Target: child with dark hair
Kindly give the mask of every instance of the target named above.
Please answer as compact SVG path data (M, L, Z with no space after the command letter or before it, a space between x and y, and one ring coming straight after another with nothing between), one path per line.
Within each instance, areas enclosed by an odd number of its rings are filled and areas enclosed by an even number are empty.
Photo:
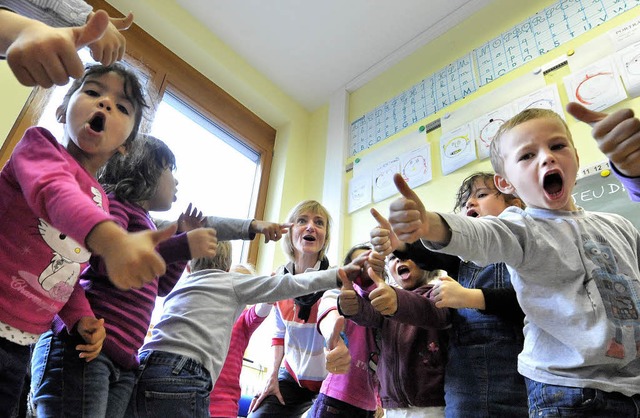
M128 415L143 418L163 415L174 418L208 418L210 392L218 377L228 350L234 322L248 303L270 302L339 286L341 280L354 280L360 273L364 258L340 269L332 269L296 274L277 274L273 276L255 276L214 269L221 264L214 258L209 258L201 262L193 262L191 274L180 280L165 300L161 318L152 330L151 337L140 350L141 364L139 369L140 375L132 399ZM205 268L194 272L193 267Z
M372 267L368 267L368 275L375 284L375 288L365 298L358 294L350 283L344 283L338 301L340 313L361 326L375 328L378 333L380 354L376 372L380 382L380 398L387 417L425 417L434 418L444 416L444 374L447 357L447 329L450 325L449 310L437 308L430 296L433 290L433 280L438 277L431 272L421 269L410 260L402 260L390 255L387 261L390 274L399 287L390 287Z
M386 219L372 210L380 226L371 231L371 236L376 248L387 252L394 249L394 256L413 260L424 269L444 268L452 278L444 277L434 287L433 293L438 307L456 308L451 310L452 325L449 334L449 357L445 373L445 416L453 418L507 416L527 416L527 401L524 380L517 371L517 356L522 350L524 337L522 332L524 315L520 309L505 263L499 263L481 267L471 262L461 260L456 256L430 251L420 243L408 244L399 242ZM470 217L497 216L510 206L524 207L518 197L500 192L493 183L494 173L476 172L465 179L457 192L454 210Z
M344 354L346 361L330 370L321 387L320 392L307 416L315 418L329 417L360 418L374 417L377 409L378 381L376 373L377 361L379 354L374 329L364 327L344 318L338 311L337 301L340 290L329 290L323 295L318 311L318 330L325 339L326 346L335 351L331 355L337 356L340 352L336 348L340 348ZM354 283L354 287L364 298L376 287L366 271L367 262L361 275ZM362 254L371 252L372 246L368 243L354 245L344 257L343 264L348 264ZM378 269L384 272L384 257L380 256Z
M77 337L66 332L59 318L54 319L52 330L42 335L34 350L32 364L33 401L39 416L97 416L120 417L124 415L135 381L135 371L138 365L137 352L144 340L155 304L156 295L165 296L175 285L190 258L215 254L217 242L214 230L200 227L197 210L189 208L178 223L178 234L161 244L157 249L168 264L167 273L139 289L124 291L112 286L101 258L92 256L89 267L80 275L80 282L95 315L104 320L107 334L101 354L89 364L77 358L74 348L78 341ZM161 141L151 136L141 135L134 143L127 155L114 157L101 171L98 178L108 195L111 214L121 226L131 232L156 229L148 211L167 211L175 199L177 182L172 173L175 168L175 157L169 148Z
M4 290L0 299L0 410L10 413L15 407L26 371L30 352L29 348L50 326L53 318L58 312L69 333L82 336L85 344L79 344L80 356L89 361L99 353L104 335L101 321L96 320L77 280L83 263L89 261L90 251L103 258L113 284L122 288L140 285L165 271L165 263L155 249L158 243L173 234L173 229L129 234L117 224L108 212L109 202L95 177L98 170L115 154L125 152L135 135L145 106L144 94L135 74L119 65L88 67L83 77L75 80L57 112L58 119L64 126L64 147L45 128L33 127L27 130L0 174L0 280Z

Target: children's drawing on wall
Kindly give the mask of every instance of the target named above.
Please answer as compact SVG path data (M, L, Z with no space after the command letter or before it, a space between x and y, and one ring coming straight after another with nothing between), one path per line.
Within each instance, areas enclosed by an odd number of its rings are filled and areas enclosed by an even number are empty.
M565 119L564 109L558 91L557 85L554 83L526 95L518 99L515 106L515 114L523 110L531 108L539 108L552 110L558 114L564 119Z
M348 212L351 213L361 208L366 206L372 202L371 192L372 188L372 179L370 175L362 175L360 176L355 176L349 181L348 190Z
M380 164L374 169L373 176L373 198L376 203L396 194L397 190L392 179L394 174L400 172L400 159L397 157Z
M442 168L443 174L448 174L475 160L476 160L475 142L473 139L473 132L471 124L467 123L447 133L443 134L440 140L440 149Z
M627 96L618 72L611 58L606 58L588 66L564 78L564 82L567 92L570 101L575 101L594 111L598 111L606 109L615 104L627 98Z
M473 123L475 125L476 139L476 143L478 158L483 159L488 158L490 145L498 129L503 123L514 115L513 107L510 103L501 107L475 119Z
M636 97L640 96L640 41L620 51L616 55L616 63L626 89L627 94L631 97Z
M432 173L430 149L430 145L428 144L406 153L400 156L401 173L408 184L413 188L422 184L426 183L432 179Z

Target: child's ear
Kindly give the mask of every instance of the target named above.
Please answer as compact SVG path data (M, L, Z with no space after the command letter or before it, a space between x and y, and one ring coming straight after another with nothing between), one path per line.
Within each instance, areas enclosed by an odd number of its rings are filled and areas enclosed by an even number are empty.
M116 153L118 153L122 155L122 156L126 156L128 152L128 151L127 147L123 144L116 149Z
M494 183L497 189L501 192L505 194L517 195L516 194L516 190L506 178L499 174L495 174L494 177Z
M66 108L62 107L64 106L59 106L56 110L56 118L59 123L66 123Z

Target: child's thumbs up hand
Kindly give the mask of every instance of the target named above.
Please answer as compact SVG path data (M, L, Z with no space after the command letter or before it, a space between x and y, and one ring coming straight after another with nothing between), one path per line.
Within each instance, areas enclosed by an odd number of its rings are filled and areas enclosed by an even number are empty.
M343 316L338 316L336 320L332 331L326 340L327 347L325 350L326 367L327 371L336 374L344 374L348 372L351 364L351 357L348 349L341 335L344 331L345 319Z
M382 278L384 274L384 270L386 266L386 257L382 254L376 251L371 251L367 259L368 267L370 267Z
M369 266L368 271L369 276L376 285L376 289L370 292L369 297L372 306L379 312L384 315L392 315L396 313L397 309L397 293Z
M390 206L389 223L392 230L400 241L410 243L417 241L428 232L428 225L426 221L426 210L422 202L412 189L408 185L400 174L396 173L394 176L394 182L402 197L393 201Z
M343 268L338 269L338 274L342 282L342 286L340 294L338 298L338 302L340 311L343 315L352 316L357 314L359 310L359 304L358 297L353 287L352 282L348 278Z
M371 243L374 250L386 256L396 249L400 247L401 243L397 236L393 231L391 225L387 219L383 216L374 208L369 211L378 223L378 226L373 229L370 233Z
M640 176L640 165L638 161L640 153L640 120L635 117L632 109L621 109L609 115L605 113L592 111L577 103L571 101L566 108L568 113L578 120L592 125L592 134L600 149L615 166L620 173L628 177L635 177Z
M162 257L157 252L155 248L161 242L168 239L175 234L178 226L174 223L164 229L156 231L147 230L133 233L128 233L113 222L104 222L97 225L87 237L88 247L96 254L103 257L108 276L113 285L123 290L143 287L145 283L153 281L156 277L165 273L166 265Z

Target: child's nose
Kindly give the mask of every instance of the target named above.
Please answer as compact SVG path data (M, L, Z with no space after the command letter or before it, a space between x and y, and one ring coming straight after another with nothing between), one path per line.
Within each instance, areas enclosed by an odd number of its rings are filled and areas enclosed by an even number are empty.
M542 161L543 165L547 165L547 164L555 162L555 157L553 153L554 152L548 151L542 153Z
M100 108L104 108L108 111L111 111L112 107L108 101L104 100L103 100L99 102L99 106Z

